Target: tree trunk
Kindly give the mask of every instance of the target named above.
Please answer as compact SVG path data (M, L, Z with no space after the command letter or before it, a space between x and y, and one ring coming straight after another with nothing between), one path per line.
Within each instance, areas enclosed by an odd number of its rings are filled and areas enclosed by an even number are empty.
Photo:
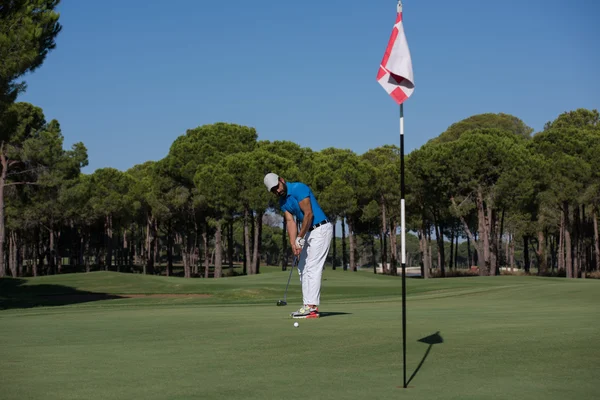
M445 264L445 258L444 237L444 233L443 226L436 217L434 212L434 226L436 233L436 239L438 251L438 267L440 270L440 277L446 277Z
M451 270L453 265L454 259L454 242L455 230L456 229L452 228L450 230L450 254L449 263L449 267Z
M107 240L106 243L106 249L107 249L105 265L105 270L110 270L112 265L112 246L113 238L112 219L112 215L105 215L105 231Z
M14 278L18 277L17 267L16 262L16 234L15 232L11 230L9 234L9 269L12 277Z
M262 219L264 212L262 211L256 211L255 220L255 226L256 226L254 234L254 243L252 263L253 273L257 275L260 271L260 255L261 247L262 225Z
M547 265L546 245L544 232L542 228L543 224L543 217L540 217L540 227L537 234L537 238L538 244L536 252L537 259L538 265L538 275L546 275L548 270Z
M569 206L567 202L564 202L563 205L564 222L565 248L565 262L566 274L567 278L573 278L573 271L571 239L570 229L569 210Z
M556 235L549 235L548 238L548 242L550 249L550 267L549 265L550 272L554 273L556 266L556 255L557 251L556 246Z
M233 263L234 245L233 236L233 215L231 215L229 222L228 220L227 229L227 244L228 242L227 249L228 262L229 272L231 274L233 274L234 270Z
M5 144L3 140L0 145L0 161L1 165L0 182L0 278L4 277L6 276L5 259L5 254L4 249L6 237L5 218L5 207L4 190L6 183L7 172L8 166L8 161L5 155L4 150Z
M463 225L463 228L467 235L469 259L470 259L469 265L470 269L474 263L471 259L470 243L473 242L477 256L477 263L480 275L485 275L485 263L483 255L485 251L484 248L487 246L489 253L489 242L485 239L482 244L481 236L478 241L471 231L463 215L459 216L459 217ZM483 204L480 205L480 199L482 202L482 197L480 193L478 193L477 207L478 215L478 228L483 236L488 237L485 233L485 218L483 214ZM456 203L453 197L451 201L454 207L456 207Z
M127 237L128 231L126 225L124 225L123 234L123 238L122 249L123 253L121 258L122 262L122 265L125 266L128 264L129 258L129 246Z
M205 255L204 260L204 277L207 278L209 277L210 262L210 256L208 236L208 228L209 226L207 220L205 223L205 228L202 234L203 241L204 255Z
M397 268L398 258L397 243L396 228L395 221L392 219L390 222L390 242L391 274L395 276L398 275Z
M194 225L194 247L193 256L192 271L195 276L199 276L200 249L200 245L199 241L200 235L199 226L197 222L196 218L193 219Z
M510 259L510 249L511 237L511 233L509 232L508 231L507 238L505 245L505 253L504 257L506 264L507 269L509 267Z
M42 242L41 234L40 234L37 239L38 245L38 252L36 255L36 260L38 267L38 272L43 275L44 273L48 274L44 267L44 259L46 250Z
M558 271L559 273L565 270L565 262L564 235L565 225L564 210L561 210L561 217L559 231L559 242L557 254L557 259Z
M55 266L54 247L55 249L54 233L52 229L50 229L49 232L50 246L47 253L47 260L49 267L50 273L55 275L56 271Z
M354 232L353 225L351 219L347 219L348 230L349 246L349 256L350 270L356 272L357 268L355 256L355 248L356 248Z
M573 243L574 241L573 268L573 277L578 279L579 275L581 267L580 268L581 256L581 224L580 211L578 206L575 206L573 211L574 215L574 222L573 226L574 238Z
M88 274L91 270L90 254L89 253L90 237L91 235L89 229L87 229L84 236L83 241L84 239L83 247L84 245L84 251L83 249L84 257L85 269Z
M61 232L59 229L58 231L54 231L56 236L56 242L55 249L53 253L53 257L54 257L56 261L57 271L58 274L62 273L62 256L60 252L60 248L59 244L60 242Z
M171 223L169 222L168 226L167 239L167 258L166 277L171 276L173 267L173 239ZM188 271L186 278L187 277L191 277Z
M332 218L333 230L333 244L332 242L333 247L333 251L332 268L334 271L336 268L336 259L337 255L336 240L336 232L337 218Z
M510 263L511 271L514 272L515 266L515 244L514 235L511 235L510 240L510 251L509 255L510 259Z
M482 243L480 256L478 259L479 263L480 275L485 276L489 276L491 273L491 265L490 261L491 257L490 252L490 234L489 230L490 224L490 218L486 218L486 212L482 190L480 187L477 193L477 200L478 220L480 236ZM478 247L478 253L481 248Z
M160 253L160 249L159 244L160 246L159 235L158 236L159 229L158 222L155 217L154 219L153 217L153 228L152 226L153 236L152 234L154 247L153 249L154 265L158 265L160 268L161 264Z
M427 254L430 271L433 269L432 249L431 240L431 230L428 230L427 235Z
M508 260L506 256L506 252L502 252L503 244L503 240L502 240L504 232L505 213L505 209L502 209L501 216L500 224L500 228L497 235L497 243L496 250L497 248L497 253L498 275L500 272L500 267L506 267L507 260Z
M134 271L135 262L136 244L136 237L133 222L130 227L130 238L129 242L127 255L128 255L127 261L127 265L129 266L131 271Z
M37 260L39 252L39 233L40 229L37 223L34 229L34 241L32 259L32 275L35 277L39 276L38 275L38 265Z
M150 215L147 216L146 237L146 248L145 252L146 258L146 262L144 265L144 274L154 274L154 264L155 260L154 251L154 232L154 218Z
M600 241L598 225L598 208L594 208L592 213L594 236L595 261L595 268L597 272L600 272Z
M383 261L384 261L384 257L383 253L385 252L383 244L384 242L383 236L384 237L383 233L380 233L379 238L379 243L381 252L380 256L382 268L382 273L385 273L385 265Z
M381 235L382 240L381 249L382 274L388 274L387 261L387 220L385 202L382 194L381 203L382 222Z
M250 245L249 229L248 225L249 213L249 209L247 206L244 211L244 251L245 249L244 256L244 268L243 273L250 275L254 273L251 263L252 258L251 254Z
M249 236L250 252L251 259L249 261L253 259L253 241L256 234L256 228L257 230L254 212L255 211L251 210L249 218L250 218L250 232ZM257 271L255 268L254 272L256 275ZM262 219L261 222L262 224Z
M495 276L499 274L498 263L498 252L499 254L498 244L499 242L497 238L499 229L498 224L497 211L488 205L487 210L487 217L489 240L490 245L489 264L490 275Z
M185 236L185 244L184 242L185 253L184 258L186 267L184 271L184 278L192 278L192 266L194 262L195 242L194 238L191 233L192 232L188 232Z
M455 271L457 269L458 261L458 251L459 237L459 233L457 228L455 238L454 261L454 267Z
M342 234L342 265L344 272L348 269L346 253L346 231L345 218L342 214L341 222Z
M430 276L430 270L431 266L429 262L428 247L428 243L426 231L424 224L423 223L423 228L418 232L420 253L421 253L421 277L424 279L428 279Z
M17 237L17 251L16 258L17 268L17 272L18 276L25 276L27 272L23 270L27 267L24 267L24 261L26 256L25 251L26 251L25 246L22 242L22 240Z
M182 235L178 233L177 236L177 242L180 246L181 250L181 256L183 265L184 273L184 277L188 278L190 268L189 261L189 240L187 235Z
M470 269L473 264L471 249L471 241L470 236L467 236L467 260L468 268Z
M215 244L215 257L214 278L220 278L222 275L222 220L218 220L216 225Z
M523 237L523 243L524 249L523 247L524 265L524 269L525 273L529 273L530 271L530 267L529 246L529 236L525 235Z
M377 274L377 261L375 244L376 240L374 235L370 235L371 239L371 252L373 269L373 273L376 274ZM335 241L335 237L334 235L334 239Z

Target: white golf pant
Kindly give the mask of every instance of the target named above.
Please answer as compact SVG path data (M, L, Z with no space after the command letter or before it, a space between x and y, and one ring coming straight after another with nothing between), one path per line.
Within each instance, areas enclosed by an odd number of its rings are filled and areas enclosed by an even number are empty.
M305 244L301 252L298 267L298 271L302 288L303 300L303 304L320 305L321 280L323 268L328 254L333 232L333 227L331 223L327 223L316 228L308 233L305 238Z

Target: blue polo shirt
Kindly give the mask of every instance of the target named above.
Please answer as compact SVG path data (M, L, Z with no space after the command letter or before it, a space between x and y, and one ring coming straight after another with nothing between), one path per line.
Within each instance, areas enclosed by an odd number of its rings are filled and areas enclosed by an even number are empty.
M298 221L303 222L304 215L299 205L300 202L307 197L309 197L313 213L313 220L312 224L316 224L328 218L320 207L311 189L306 184L299 182L287 182L287 196L279 199L279 204L282 211L287 211L296 217Z

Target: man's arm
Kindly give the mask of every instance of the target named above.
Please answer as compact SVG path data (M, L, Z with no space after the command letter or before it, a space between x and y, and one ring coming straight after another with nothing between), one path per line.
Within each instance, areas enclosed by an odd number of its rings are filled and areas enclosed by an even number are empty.
M296 223L291 213L285 210L284 217L286 221L286 226L291 246L295 249L295 242L297 235L298 232Z
M302 226L300 233L299 232L299 237L304 238L307 233L312 225L314 224L313 219L313 213L312 208L309 197L305 197L299 204L299 205L304 215Z

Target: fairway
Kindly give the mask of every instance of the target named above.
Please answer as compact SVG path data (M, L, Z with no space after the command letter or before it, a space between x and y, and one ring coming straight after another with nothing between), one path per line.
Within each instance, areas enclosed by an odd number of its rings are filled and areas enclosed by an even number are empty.
M600 366L600 310L600 280L500 276L407 281L409 389L402 389L402 362L400 278L327 270L324 277L320 320L300 320L296 329L289 315L300 303L298 279L291 280L287 307L276 307L277 300L282 297L288 273L279 271L260 275L213 280L170 278L101 272L0 281L0 305L0 356L3 372L2 399L390 399L598 399L600 394L596 380ZM121 294L180 294L176 296L117 298L81 302L90 293ZM80 295L62 298L58 294Z

